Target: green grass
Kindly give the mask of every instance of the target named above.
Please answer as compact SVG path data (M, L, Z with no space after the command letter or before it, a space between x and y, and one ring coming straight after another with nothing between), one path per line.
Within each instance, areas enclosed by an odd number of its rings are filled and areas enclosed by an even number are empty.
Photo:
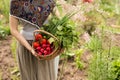
M14 80L20 80L20 73L18 67L13 67L15 68L11 68L11 79Z
M108 26L102 25L97 28L101 29L104 28L104 31L109 32L114 34L115 33L120 34L120 28L114 28L110 26Z
M0 37L1 39L5 39L6 37L6 36L10 35L10 28L8 26L4 26L0 25Z
M118 59L120 56L120 47L114 46L113 47L112 42L113 44L115 43L110 40L112 39L108 39L107 42L104 42L104 37L96 37L97 35L96 36L92 36L90 42L89 41L86 47L91 50L93 54L91 55L93 56L90 62L88 72L88 79L91 80L115 80L115 76L116 76L112 71L112 63L113 61ZM107 34L103 34L102 36L106 35ZM106 45L107 44L108 44L110 45ZM104 47L105 44L106 46ZM106 30L102 30L104 31ZM101 32L103 33L105 32Z
M92 36L90 40L86 45L87 48L93 52L95 52L101 50L102 50L102 43L100 38L96 36Z
M5 22L8 22L9 21L8 17L9 19L9 8L10 10L9 6L11 6L9 4L10 0L0 0L0 14L4 15L5 19L4 18Z
M120 58L118 59L113 61L111 69L115 76L115 80L120 80Z
M12 42L10 46L11 46L12 55L13 55L15 62L16 60L16 53L17 45L17 41L13 36L12 41Z
M10 69L10 70L12 74L11 77L12 80L20 80L20 74L17 66L14 67ZM17 63L16 58L17 60L16 55L17 44L16 46L17 42L17 41L13 36L12 41L12 42L10 46L11 46L11 49L13 57L16 63Z
M84 49L77 49L79 50L75 50L75 62L78 69L82 70L84 68L84 64L81 60L81 57L84 52Z

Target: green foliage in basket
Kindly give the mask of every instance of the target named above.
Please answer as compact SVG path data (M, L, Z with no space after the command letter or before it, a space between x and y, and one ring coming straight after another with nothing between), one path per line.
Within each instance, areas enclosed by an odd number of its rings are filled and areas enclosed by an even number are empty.
M65 49L71 48L74 44L74 43L78 42L79 38L79 36L78 38L79 34L76 29L77 25L75 22L70 19L75 13L71 13L73 14L67 14L61 18L59 18L56 16L55 15L50 18L52 19L50 19L48 24L44 26L44 30L48 32L49 32L57 37L61 42L63 46L63 48L67 48Z

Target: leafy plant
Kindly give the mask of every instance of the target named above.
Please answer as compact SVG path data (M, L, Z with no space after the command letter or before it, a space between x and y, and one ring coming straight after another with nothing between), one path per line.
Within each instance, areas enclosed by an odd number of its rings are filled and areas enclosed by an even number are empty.
M83 69L84 65L82 61L81 63L81 55L82 55L84 50L83 49L79 49L75 51L75 62L77 66L79 69Z
M93 52L93 56L90 62L90 64L88 72L88 76L89 80L116 80L118 79L119 80L119 78L120 77L118 77L116 77L120 75L116 72L112 70L114 69L111 67L113 67L112 62L120 57L119 52L120 54L120 50L119 47L114 46L113 47L111 43L112 43L110 39L107 43L109 43L110 44L105 47L105 48L101 45L103 44L105 45L106 44L104 41L103 43L103 39L102 41L103 37L101 38L99 37L95 37L91 38L90 44L89 42L87 47L89 48L87 49L89 49ZM105 34L101 35L103 36Z
M109 61L110 56L108 59L108 54L107 54L103 52L104 53L96 52L98 53L94 54L92 60L90 62L88 73L88 79L91 80L114 80L114 76L115 77L113 73L111 71L111 61Z
M86 45L87 48L94 52L100 50L102 50L102 43L99 37L95 36L92 36L90 40Z
M112 66L112 70L115 76L115 80L120 80L120 59L113 61Z
M79 34L76 30L76 26L78 26L74 23L75 22L69 19L74 15L74 13L72 14L67 14L61 18L60 19L54 15L49 21L49 24L48 24L44 26L44 30L49 32L57 37L61 42L63 46L63 48L67 48L65 49L71 48L74 44L74 43L78 42L79 37L78 36Z
M0 39L6 39L4 38L8 35L10 35L10 28L8 27L4 27L0 26Z
M101 0L101 4L100 7L105 11L107 11L111 13L112 11L113 13L115 9L115 5L114 7L115 4L114 1L105 0Z

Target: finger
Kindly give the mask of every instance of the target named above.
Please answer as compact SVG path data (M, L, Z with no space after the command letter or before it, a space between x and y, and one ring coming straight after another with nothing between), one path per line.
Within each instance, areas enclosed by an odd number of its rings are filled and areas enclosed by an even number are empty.
M33 57L34 55L37 59L38 55L34 53L33 53Z
M37 57L36 53L34 56Z
M38 54L35 54L37 56L35 56L39 61L40 59L39 57Z
M32 54L35 56L37 55L33 52Z
M33 55L34 56L39 60L40 60L37 53L33 50L31 51Z

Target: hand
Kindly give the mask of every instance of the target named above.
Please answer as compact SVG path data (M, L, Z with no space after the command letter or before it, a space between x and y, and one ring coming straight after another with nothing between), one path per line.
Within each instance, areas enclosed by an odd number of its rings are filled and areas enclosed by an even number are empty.
M35 50L33 48L31 51L32 55L33 55L39 60L40 60Z

